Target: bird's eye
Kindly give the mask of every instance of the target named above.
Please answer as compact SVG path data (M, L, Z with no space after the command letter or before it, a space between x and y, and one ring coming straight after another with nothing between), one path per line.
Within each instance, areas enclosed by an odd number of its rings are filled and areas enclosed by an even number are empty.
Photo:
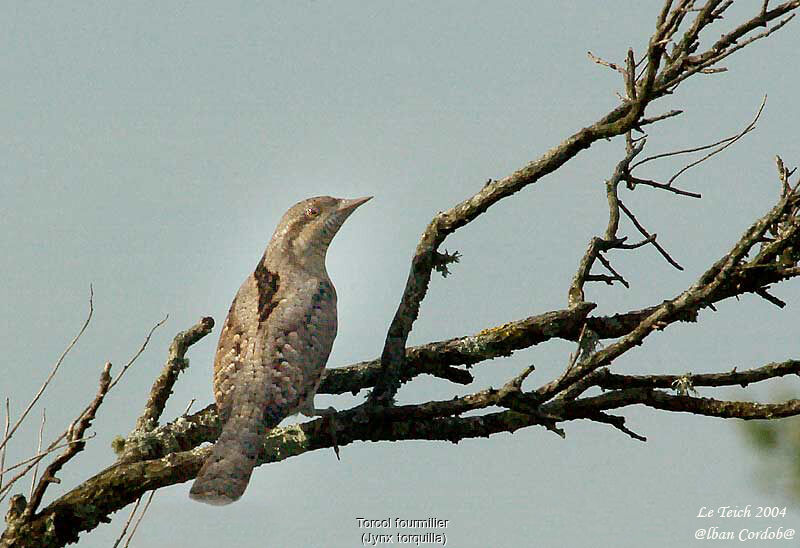
M307 218L312 218L319 214L319 209L313 206L309 206L305 211L305 214Z

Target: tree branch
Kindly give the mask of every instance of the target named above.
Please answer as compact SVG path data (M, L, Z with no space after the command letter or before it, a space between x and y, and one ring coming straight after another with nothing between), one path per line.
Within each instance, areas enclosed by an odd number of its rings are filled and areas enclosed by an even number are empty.
M612 374L606 367L653 332L679 321L696 321L700 310L726 298L751 293L764 297L770 284L800 276L800 232L798 187L789 184L790 173L779 165L782 197L771 211L752 224L733 247L680 295L647 308L610 316L588 317L596 304L584 301L583 288L586 281L626 282L601 253L610 249L631 249L651 243L674 263L620 200L616 192L620 181L666 189L678 194L695 196L649 180L630 177L631 161L645 146L645 137L633 140L632 131L678 114L679 110L645 119L645 109L657 99L670 93L691 74L722 70L714 65L737 50L782 28L794 13L769 28L768 24L800 7L800 0L783 3L770 11L765 2L758 13L700 53L700 34L723 15L731 1L709 0L696 10L692 0L666 0L640 62L629 49L623 64L601 62L623 74L626 95L616 108L506 178L489 182L470 198L435 216L423 233L415 251L405 288L387 334L380 359L327 371L319 392L342 393L375 387L366 404L337 413L335 421L317 420L269 432L259 462L274 462L309 451L361 441L426 439L456 442L537 425L564 436L561 423L581 419L608 424L635 439L645 440L625 425L625 418L608 412L631 405L720 417L751 419L800 415L798 399L774 404L736 402L688 396L695 386L746 384L798 372L800 361L790 360L740 372L644 376ZM598 140L625 135L626 155L608 185L609 219L605 238L592 238L570 287L568 308L522 319L471 335L409 348L405 347L434 270L444 272L458 256L438 252L445 239L499 202L555 171ZM193 479L211 449L199 445L216 439L221 429L214 405L157 426L179 372L186 366L185 354L189 346L210 332L214 322L205 317L199 324L174 338L167 363L153 386L132 436L116 442L119 460L37 512L46 486L60 469L81 448L85 433L105 395L140 353L141 349L112 382L106 365L95 400L62 436L67 438L67 449L46 469L27 505L23 496L13 496L0 546L59 546L78 540L78 535L109 519L110 514L139 499L148 491ZM399 406L392 405L400 384L425 373L464 385L473 381L472 375L463 368L539 344L555 337L580 342L561 376L530 391L523 390L523 383L533 370L531 366L498 389L488 388L457 398ZM627 245L618 235L620 209L645 236L641 242ZM1 450L45 388L48 381L0 446ZM612 391L600 395L582 396L593 385ZM600 261L610 274L591 274L595 260ZM663 391L678 386L684 395L673 395ZM616 339L604 348L600 339Z
M99 386L96 396L89 405L69 427L66 436L69 444L64 452L57 457L45 469L39 482L34 490L23 514L23 519L29 519L37 509L47 488L50 483L56 482L56 475L62 467L85 447L84 434L94 419L97 411L110 387L111 379L110 373L111 363L107 362L102 371L100 378Z
M4 449L6 445L11 438L25 419L30 411L40 398L54 377L65 358L81 337L91 321L93 314L93 289L90 284L89 305L89 309L87 317L76 336L73 338L59 357L48 376L43 383L34 397L25 409L10 431L7 431L0 443L0 450Z
M185 354L190 346L194 344L210 333L214 326L214 320L210 317L203 317L199 322L189 329L179 333L175 336L169 349L168 358L160 374L152 386L148 400L141 415L137 420L135 430L147 431L156 427L179 374L188 366L188 360L184 358Z

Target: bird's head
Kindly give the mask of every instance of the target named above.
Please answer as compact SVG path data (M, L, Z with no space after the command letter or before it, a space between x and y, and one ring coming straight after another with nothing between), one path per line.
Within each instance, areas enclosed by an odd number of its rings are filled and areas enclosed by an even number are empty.
M372 198L371 196L353 199L344 199L327 196L320 196L304 200L291 207L283 216L272 238L265 259L270 262L287 260L298 266L312 270L323 269L326 252L332 240L344 222L356 208Z

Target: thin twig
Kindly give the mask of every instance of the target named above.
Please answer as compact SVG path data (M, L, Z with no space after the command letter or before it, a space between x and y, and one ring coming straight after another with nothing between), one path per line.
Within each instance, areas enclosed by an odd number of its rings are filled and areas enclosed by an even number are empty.
M40 454L42 447L43 433L46 422L46 409L43 409L42 414L42 418L38 434L38 438L36 454ZM38 472L38 466L40 461L37 461L33 469L31 484L29 492L29 500L33 495L34 490L36 483Z
M540 403L548 399L551 388L564 385L566 379L571 375L580 374L580 371L575 371L581 369L583 360L594 352L598 345L599 341L596 334L589 328L587 324L584 324L578 342L578 347L574 352L570 354L567 366L559 377L540 388L536 391L531 393L530 397Z
M728 57L737 51L756 41L767 37L779 30L795 17L794 12L766 31L742 41L737 41L745 33L736 31L725 35L701 57L707 60L697 62L694 67L686 68L683 73L663 85L657 90L664 93L673 93L680 83L692 76ZM788 9L795 9L800 3L796 2L787 2ZM754 24L754 19L739 27L744 28L750 24ZM733 43L737 44L732 47L728 47ZM778 8L772 12L778 12Z
M131 541L150 505L152 501L153 497L155 493L155 489L151 491L147 501L141 512L138 517L126 541L124 548L128 548Z
M109 386L109 390L113 388L138 357L143 353L156 329L163 325L168 319L169 315L167 314L164 318L153 326L145 338L141 346L131 359L127 362L116 376Z
M709 68L700 70L699 72L703 74L714 74L727 72L729 70L725 67L718 67L716 68Z
M713 20L719 19L723 19L723 12L725 11L733 4L734 0L725 0L721 6L713 11L712 16Z
M61 448L66 447L76 442L68 442L48 449L39 454L24 460L8 468L7 472L25 465L23 470L15 475L5 484L0 487L0 504L10 492L11 488L17 481L26 476L29 471L47 455ZM93 434L77 440L77 442L84 442L97 436ZM51 478L49 482L60 484L59 478Z
M56 363L34 397L25 409L22 414L16 422L10 432L5 435L0 445L0 449L3 448L13 435L42 395L49 384L57 372L64 359L80 338L88 326L93 314L93 288L90 283L89 308L88 315L83 325L77 334L67 346L58 359Z
M665 301L643 320L629 333L607 347L592 354L579 362L572 372L540 387L535 393L540 401L546 401L579 381L599 368L608 365L631 348L640 345L645 338L655 330L659 330L680 319L696 317L697 311L708 306L709 301L713 301L713 295L729 284L743 261L756 243L760 241L766 231L796 203L798 196L793 193L781 198L769 212L754 222L745 232L729 252L717 261L702 274L695 283L675 298ZM795 233L787 230L785 234L786 238Z
M590 282L602 282L608 285L613 285L613 283L621 281L619 276L604 274L589 274L585 276L585 281Z
M610 62L604 60L594 55L591 51L587 51L588 57L594 62L600 65L605 66L614 70L618 72L624 76L625 74L625 70L617 64Z
M7 439L10 425L10 398L6 396L5 405L5 418L4 435L3 440ZM3 486L3 478L5 471L5 462L6 448L4 444L0 449L0 488L4 487Z
M637 441L646 442L647 438L634 432L625 426L626 418L624 417L601 412L596 413L596 414L585 417L594 421L608 424L619 430Z
M633 244L627 244L622 241L615 247L621 249L625 249L630 250L637 249L646 245L650 243L655 239L656 235L651 235L651 236ZM628 238L624 238L620 240L625 240Z
M650 234L639 222L630 210L620 200L619 203L620 208L632 222L644 237L648 239L664 258L674 267L679 270L683 270L683 267L672 258L668 253L656 240L656 234Z
M8 480L6 484L0 487L0 502L2 502L9 493L11 488L16 482L27 474L44 456L39 456L34 458L31 463L27 465L25 469L13 476ZM8 469L14 468L18 465L13 466Z
M707 150L733 140L737 136L727 137L711 144L680 150L661 153L649 156L632 165L630 169L632 170L639 166L651 161L658 159Z
M625 288L630 288L630 284L625 280L623 276L616 271L612 266L608 260L604 257L602 253L598 253L597 258L609 272L613 275L613 279L622 283Z
M753 129L763 110L768 96L765 95L754 119L746 128L723 145L697 160L686 165L671 177L666 184L668 186L672 184L678 177L689 169L699 164L715 155L734 143Z
M111 548L117 548L122 540L125 536L135 514L142 500L142 496L139 496L136 501L126 521L120 534Z
M31 463L39 462L46 456L75 442L69 441L71 442L66 442L49 447L43 451L27 458L7 468L6 472L13 470ZM75 441L85 442L97 436L95 432ZM4 484L2 488L5 488Z
M637 125L650 101L658 97L654 89L668 38L669 26L659 27L647 46L647 61L641 81L637 85L637 100L625 102L596 122L583 128L527 165L506 177L483 186L478 192L447 210L437 214L425 229L416 248L403 294L386 334L381 359L383 376L368 397L372 404L392 405L396 394L403 381L397 375L403 365L405 348L411 329L418 316L421 303L427 294L432 272L437 263L437 250L447 237L485 212L493 205L559 168L595 142L624 134Z
M630 176L625 179L628 181L628 188L633 189L638 185L648 186L668 191L677 194L698 199L703 197L701 194L680 189L674 187L669 184L660 183L647 179L643 179L636 177Z
M757 295L761 297L765 300L773 304L779 308L784 308L787 304L786 302L776 297L768 292L766 288L758 288L753 292Z
M677 116L683 113L683 110L671 110L665 113L654 117L644 118L639 122L638 126L641 127L647 125L652 124L665 119Z
M57 472L76 455L84 449L86 443L81 440L86 430L94 419L97 411L110 387L111 376L110 375L111 363L107 361L101 373L98 390L91 403L67 429L67 438L70 443L66 450L53 460L47 467L32 494L24 512L24 516L30 517L37 509L49 484L55 481Z

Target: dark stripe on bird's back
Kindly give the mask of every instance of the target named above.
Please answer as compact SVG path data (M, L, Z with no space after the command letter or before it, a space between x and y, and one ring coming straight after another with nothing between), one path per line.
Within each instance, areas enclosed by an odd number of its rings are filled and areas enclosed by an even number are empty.
M277 273L271 271L267 268L262 260L255 269L254 276L256 281L258 296L258 314L259 322L264 322L278 303L276 296L279 285L279 277Z

